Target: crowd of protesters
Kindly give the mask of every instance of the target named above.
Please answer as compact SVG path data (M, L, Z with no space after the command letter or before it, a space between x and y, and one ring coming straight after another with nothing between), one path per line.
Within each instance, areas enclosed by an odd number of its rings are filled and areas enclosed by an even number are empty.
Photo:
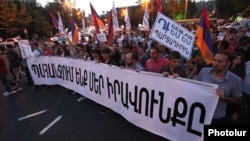
M213 64L205 64L200 53L198 48L194 45L193 52L191 58L183 58L179 52L169 49L169 48L150 39L148 32L137 31L133 32L119 32L115 34L113 39L109 46L106 42L101 44L94 36L90 36L88 41L83 38L80 40L79 44L75 45L70 44L70 41L64 41L60 43L56 41L52 43L46 41L41 44L34 42L30 44L35 57L43 55L46 56L51 56L70 57L76 59L81 59L85 61L94 61L97 63L103 63L137 71L137 72L144 71L155 73L160 73L167 77L172 76L176 78L180 77L208 82L218 84L219 87L216 91L220 98L217 107L212 124L233 123L249 123L250 119L250 35L250 28L241 27L238 30L234 29L224 29L218 33L211 33L212 44L213 48L214 58ZM10 66L10 72L12 73L16 88L21 82L22 70L24 70L28 80L27 84L30 85L32 81L25 59L20 59L20 54L18 50L18 43L13 46L8 46L7 56ZM6 86L6 96L10 89L7 84L6 73L1 64L1 80Z

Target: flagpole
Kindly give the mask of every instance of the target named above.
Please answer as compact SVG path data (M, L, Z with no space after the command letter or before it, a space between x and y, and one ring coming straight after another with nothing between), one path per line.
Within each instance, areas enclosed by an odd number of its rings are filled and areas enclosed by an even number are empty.
M184 19L188 18L187 17L187 12L188 4L188 0L185 0L185 12Z
M82 14L82 31L85 31L85 27L86 29L85 24L86 26L85 21L85 17L84 19L85 15L85 11L83 9Z

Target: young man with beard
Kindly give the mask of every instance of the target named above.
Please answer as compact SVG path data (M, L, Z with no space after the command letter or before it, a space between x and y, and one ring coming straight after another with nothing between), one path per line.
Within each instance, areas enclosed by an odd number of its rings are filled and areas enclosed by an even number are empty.
M222 52L217 52L214 57L213 59L212 68L203 68L199 74L198 76L198 80L204 82L217 84L219 87L216 91L217 95L219 96L219 100L216 107L212 122L211 124L226 124L230 123L230 121L228 117L226 117L227 113L225 112L227 112L226 108L228 103L240 103L242 94L242 82L240 78L236 75L229 71L228 70L229 65L230 67L231 61L231 55L228 51L224 51Z
M145 70L143 66L137 61L137 54L132 52L130 52L126 54L125 64L125 68L134 70L139 71L143 71Z

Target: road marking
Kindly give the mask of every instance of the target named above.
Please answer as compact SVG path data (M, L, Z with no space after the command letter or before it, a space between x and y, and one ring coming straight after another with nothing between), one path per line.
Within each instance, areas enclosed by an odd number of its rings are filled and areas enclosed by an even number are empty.
M7 96L11 95L17 92L22 90L24 88L21 88L17 89L13 91L10 91L12 92L8 95L5 96Z
M46 112L48 110L44 110L37 112L29 115L18 118L18 121L21 121L25 119L39 115Z
M77 101L78 102L79 102L86 99L87 98L83 96L83 97L78 98Z
M17 92L23 89L22 87L13 91L11 92L13 93Z
M59 116L55 119L42 130L39 132L39 135L42 135L49 129L57 122L64 116L61 115Z

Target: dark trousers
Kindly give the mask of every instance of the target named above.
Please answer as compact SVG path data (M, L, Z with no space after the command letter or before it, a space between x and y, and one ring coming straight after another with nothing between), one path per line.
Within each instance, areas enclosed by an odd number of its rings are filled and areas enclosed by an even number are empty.
M17 78L13 70L13 67L10 66L9 71L10 69L10 73L11 73L14 80L18 79Z
M7 76L5 75L0 74L0 80L4 86L5 87L5 91L6 91L10 92L11 90L11 89L8 83Z
M27 79L27 84L33 84L33 81L29 70L28 67L25 67L25 71Z
M241 104L239 116L239 121L243 123L250 123L250 94L245 93L243 92Z

